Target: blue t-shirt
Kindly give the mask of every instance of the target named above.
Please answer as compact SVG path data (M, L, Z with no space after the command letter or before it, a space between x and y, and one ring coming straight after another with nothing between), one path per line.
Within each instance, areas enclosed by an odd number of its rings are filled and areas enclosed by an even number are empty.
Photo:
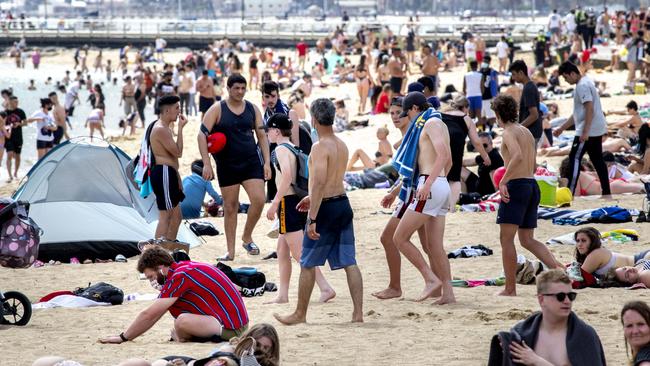
M199 175L194 173L183 179L183 189L185 197L181 204L182 217L185 219L196 218L200 217L202 207L206 192L214 199L216 203L220 205L223 204L222 198L214 189L211 182L205 180Z

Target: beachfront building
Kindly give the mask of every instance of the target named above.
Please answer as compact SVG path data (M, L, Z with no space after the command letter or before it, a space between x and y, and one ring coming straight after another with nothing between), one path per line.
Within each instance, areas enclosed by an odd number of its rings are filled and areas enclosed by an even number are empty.
M282 0L227 0L222 3L222 13L241 14L243 8L246 19L247 18L266 17L283 17L288 14L292 4L292 1Z

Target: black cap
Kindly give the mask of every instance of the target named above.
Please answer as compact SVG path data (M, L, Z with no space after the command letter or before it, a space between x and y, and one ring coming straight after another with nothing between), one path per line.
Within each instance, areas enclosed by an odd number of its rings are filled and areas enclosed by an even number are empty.
M174 104L180 102L180 98L177 96L171 95L167 95L169 96L164 96L159 99L158 105L159 107L161 106Z
M400 118L406 117L410 109L415 105L419 106L428 102L424 94L416 91L417 92L411 92L406 95L403 99L402 103L402 107L403 111L400 115Z
M276 113L268 119L266 124L266 128L276 128L282 130L291 130L293 125L292 121L289 118L286 114L282 113Z

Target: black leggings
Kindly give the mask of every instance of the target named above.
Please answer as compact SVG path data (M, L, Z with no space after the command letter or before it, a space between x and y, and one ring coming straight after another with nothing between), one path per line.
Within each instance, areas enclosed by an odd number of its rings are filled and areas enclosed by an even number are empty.
M579 178L581 161L586 151L596 171L599 178L603 195L609 195L611 194L607 167L603 159L602 148L602 136L589 137L587 141L583 143L580 140L579 136L575 136L569 156L570 168L570 174L568 178L570 191L575 194L575 190Z

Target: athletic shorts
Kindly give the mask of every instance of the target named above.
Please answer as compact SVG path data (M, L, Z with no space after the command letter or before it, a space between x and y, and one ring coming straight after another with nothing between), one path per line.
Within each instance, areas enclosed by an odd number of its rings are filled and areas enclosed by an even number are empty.
M391 77L390 80L389 80L392 92L397 94L401 93L403 78L399 77Z
M208 72L208 76L211 78L215 78L216 76L216 71L211 69L209 69Z
M413 197L409 204L408 209L416 212L435 217L440 216L444 216L448 213L449 209L451 192L449 184L446 177L437 177L432 185L427 199L423 201L418 200L416 196L417 190L413 195ZM417 183L418 190L424 185L428 175L420 175Z
M60 144L61 141L64 135L64 127L59 126L53 133L54 137L53 144L56 145Z
M400 199L399 199L392 216L396 218L401 219L405 213L409 205ZM407 198L406 202L410 202L413 197L413 192L411 188L409 188L407 192Z
M495 112L492 110L491 105L492 99L487 99L489 100L482 100L481 116L486 118L489 119L496 118Z
M469 103L469 109L472 110L481 110L482 106L482 97L480 96L474 96L470 97L467 97L467 99Z
M264 180L264 174L263 165L258 155L256 155L250 158L231 161L216 160L216 169L219 186L224 187L240 184L246 180L255 179Z
M53 146L53 141L45 141L37 140L36 143L37 149L43 149L52 148Z
M529 178L521 178L510 180L506 185L511 199L506 203L502 201L499 206L497 216L497 224L512 224L516 225L520 228L527 229L533 229L537 227L537 215L540 198L540 191L535 179Z
M205 113L215 102L215 100L210 98L199 96L199 110L201 113Z
M68 117L72 117L73 115L73 114L75 107L73 106L70 107L65 109L66 113Z
M340 269L356 264L355 253L355 239L353 225L353 213L348 198L343 195L323 199L316 220L316 230L320 235L319 240L312 240L305 234L303 241L303 248L300 262L302 267L311 268L324 265L328 261L332 270Z
M307 217L307 213L298 211L296 208L301 199L295 194L293 195L289 195L282 198L278 207L279 233L284 234L303 230L305 226Z
M23 142L21 141L15 141L11 139L7 139L5 143L5 150L8 152L13 152L19 155L21 154L22 150Z
M178 173L175 168L165 165L156 165L151 168L150 178L151 180L152 189L156 197L156 201L158 209L164 211L171 210L177 206L185 197L185 196L182 190L182 184Z

